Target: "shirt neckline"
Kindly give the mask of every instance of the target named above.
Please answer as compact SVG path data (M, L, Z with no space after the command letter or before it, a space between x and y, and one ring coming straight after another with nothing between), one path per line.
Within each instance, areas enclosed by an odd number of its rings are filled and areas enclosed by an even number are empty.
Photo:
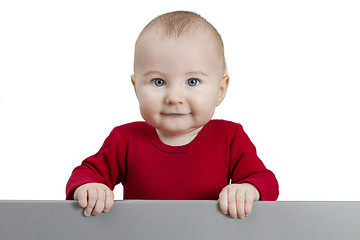
M151 140L154 146L163 151L170 153L181 153L190 151L197 146L200 141L205 135L207 131L209 123L208 121L203 127L192 141L187 144L179 146L174 146L168 145L162 142L159 137L157 133L155 128L150 125L149 124L150 136Z

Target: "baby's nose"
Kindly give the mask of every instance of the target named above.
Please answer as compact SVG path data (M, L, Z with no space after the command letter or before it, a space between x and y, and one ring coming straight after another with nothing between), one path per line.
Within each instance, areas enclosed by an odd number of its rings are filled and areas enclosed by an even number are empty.
M165 102L167 104L172 105L179 104L183 104L185 100L182 91L179 89L174 87L174 88L169 89L166 95Z

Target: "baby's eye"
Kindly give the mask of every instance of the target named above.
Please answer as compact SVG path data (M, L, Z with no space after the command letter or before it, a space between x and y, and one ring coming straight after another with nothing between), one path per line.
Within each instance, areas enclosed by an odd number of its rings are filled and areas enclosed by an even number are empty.
M201 82L197 79L195 78L191 78L187 80L187 85L192 86L190 87L196 86Z
M165 81L163 79L159 78L155 78L151 80L153 81L152 82L155 86L160 87L165 85Z

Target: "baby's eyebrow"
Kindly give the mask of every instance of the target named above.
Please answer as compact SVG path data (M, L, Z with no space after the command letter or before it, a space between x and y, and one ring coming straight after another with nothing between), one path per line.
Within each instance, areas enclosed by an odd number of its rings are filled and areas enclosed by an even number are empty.
M166 74L159 71L150 71L146 72L143 76L154 75L160 75L164 77L168 76Z
M206 77L210 77L209 76L207 73L200 71L193 71L191 72L187 72L186 75L201 75Z

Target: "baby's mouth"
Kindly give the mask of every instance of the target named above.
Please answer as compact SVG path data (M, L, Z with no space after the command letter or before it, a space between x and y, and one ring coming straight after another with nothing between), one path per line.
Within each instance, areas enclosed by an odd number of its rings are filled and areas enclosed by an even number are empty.
M165 113L161 113L161 115L172 116L183 116L188 114L186 113L181 113L171 112L167 112Z

